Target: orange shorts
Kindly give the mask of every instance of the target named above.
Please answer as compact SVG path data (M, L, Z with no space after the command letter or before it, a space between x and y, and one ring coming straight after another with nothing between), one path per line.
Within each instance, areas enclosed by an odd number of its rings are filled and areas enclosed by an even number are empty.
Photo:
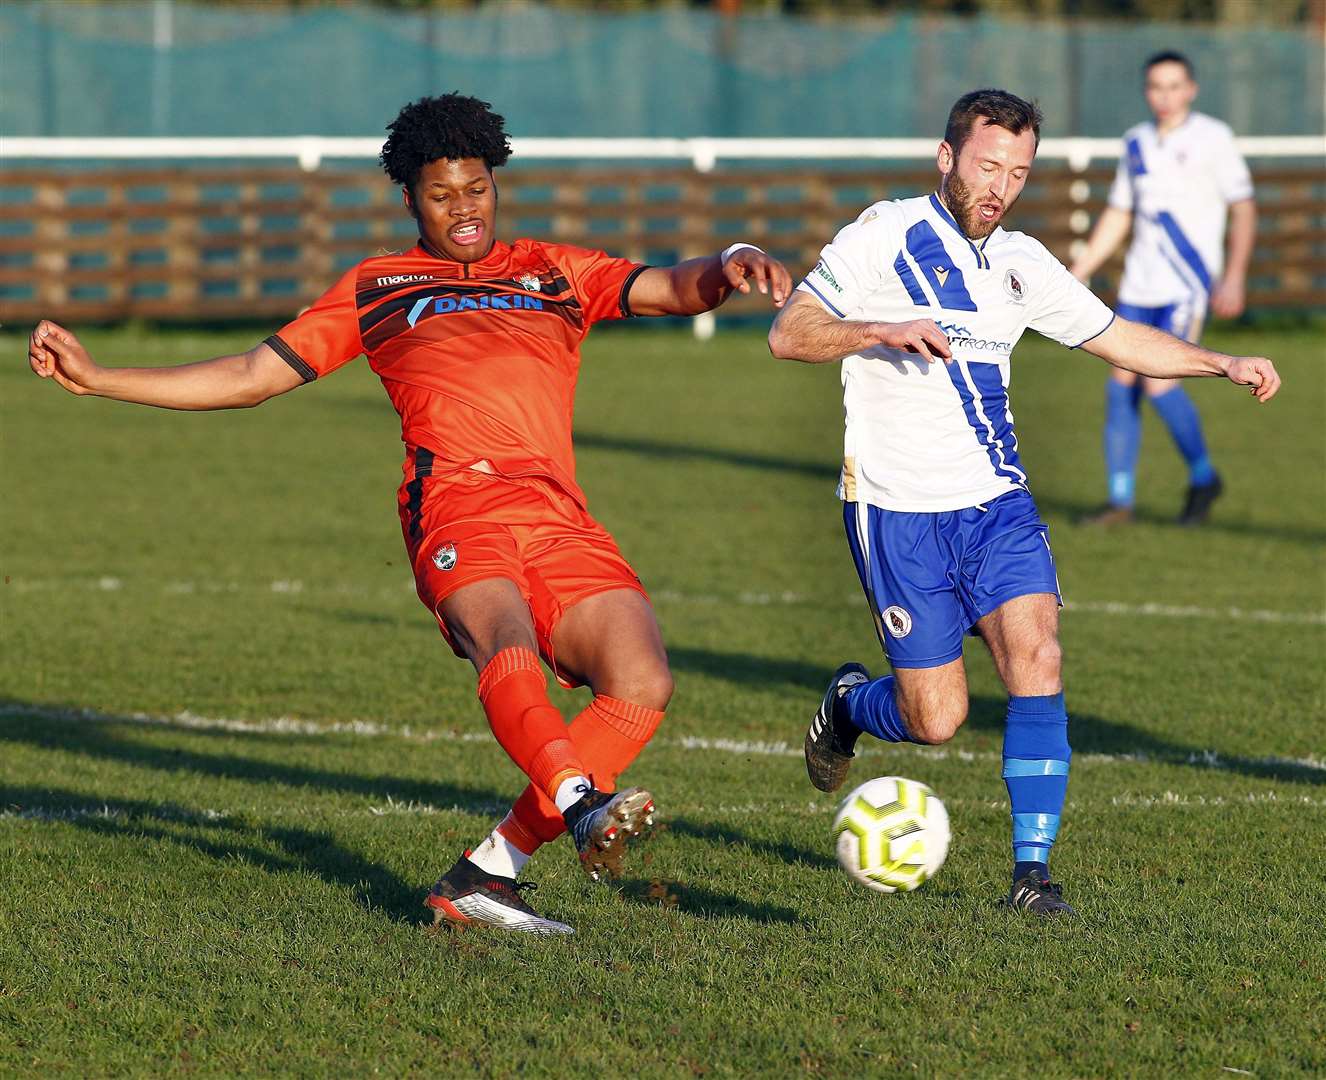
M416 469L414 478L401 486L398 495L399 513L419 597L437 618L440 630L457 655L461 655L438 608L443 599L465 586L484 579L503 578L517 584L529 608L541 653L563 686L575 685L557 668L551 639L565 611L578 602L600 592L628 588L644 594L643 587L609 533L574 500L555 485L533 478L508 478L467 469L452 470L433 476Z

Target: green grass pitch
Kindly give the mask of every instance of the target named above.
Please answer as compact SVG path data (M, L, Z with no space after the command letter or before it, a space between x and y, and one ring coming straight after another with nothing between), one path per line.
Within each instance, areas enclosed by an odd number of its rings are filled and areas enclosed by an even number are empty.
M182 415L71 397L27 374L22 335L0 335L3 474L0 700L0 1076L192 1075L643 1076L1282 1076L1326 1073L1326 721L1323 708L1326 504L1321 329L1215 329L1211 346L1274 356L1286 377L1281 397L1267 407L1214 379L1191 385L1229 491L1205 530L1172 527L1185 481L1174 448L1148 411L1139 484L1141 524L1102 533L1072 523L1101 497L1102 364L1029 335L1016 357L1012 393L1023 452L1060 564L1074 765L1055 869L1080 917L1044 925L995 910L1008 870L1008 812L998 764L1004 698L978 642L968 648L974 709L964 731L942 749L867 747L851 779L896 773L929 783L947 804L955 835L946 867L917 893L884 897L851 885L835 866L829 826L836 803L808 786L798 745L830 670L847 658L883 666L841 533L833 487L842 430L837 371L772 361L758 332L731 330L704 344L670 329L597 330L587 346L578 407L578 467L593 510L614 533L653 595L679 685L668 721L628 777L652 787L666 825L615 887L589 884L563 841L532 862L536 907L579 928L560 941L420 928L425 887L504 812L522 780L487 732L469 667L451 657L412 591L395 516L400 429L380 387L363 362L250 412ZM184 361L247 347L262 334L118 331L87 335L97 357L114 364ZM552 691L569 715L585 698Z

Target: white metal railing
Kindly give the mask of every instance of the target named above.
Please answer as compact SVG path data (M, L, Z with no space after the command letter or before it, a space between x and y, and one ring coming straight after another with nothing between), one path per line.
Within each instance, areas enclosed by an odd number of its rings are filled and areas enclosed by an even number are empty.
M512 138L513 153L521 159L689 161L698 172L710 172L720 160L834 160L925 159L934 155L939 140L918 138L550 138ZM29 160L222 159L294 159L306 170L316 170L325 159L376 160L382 145L381 137L307 136L215 137L0 137L0 161ZM1074 171L1084 170L1093 159L1116 159L1121 141L1111 138L1057 137L1043 139L1038 154L1039 159L1065 160ZM1236 140L1244 155L1266 158L1326 157L1325 134L1302 136L1244 136Z

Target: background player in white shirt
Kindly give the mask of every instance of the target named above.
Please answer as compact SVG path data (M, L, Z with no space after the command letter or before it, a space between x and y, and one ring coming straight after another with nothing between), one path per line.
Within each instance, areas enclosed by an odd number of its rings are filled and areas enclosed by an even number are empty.
M1227 124L1190 110L1198 92L1190 62L1178 52L1162 52L1149 59L1144 68L1146 101L1155 119L1129 129L1107 205L1072 272L1085 283L1133 231L1119 290L1118 313L1192 341L1198 340L1208 306L1216 317L1233 318L1244 311L1246 276L1257 226L1251 177ZM1179 521L1190 526L1204 522L1223 485L1209 458L1197 410L1182 386L1116 369L1108 384L1104 441L1109 493L1108 506L1085 521L1108 526L1132 520L1136 469L1141 430L1139 408L1143 390L1170 432L1189 469L1189 490ZM1229 222L1227 254L1222 251L1227 217Z
M1003 91L982 89L955 103L937 157L941 185L933 197L877 203L840 231L770 328L773 355L816 363L841 360L846 418L845 459L840 490L850 548L894 675L871 680L862 664L845 664L835 674L805 738L806 764L813 784L829 792L842 784L862 730L891 742L943 743L953 736L967 716L968 697L961 641L972 630L984 638L1009 694L1003 772L1011 802L1014 864L1009 906L1042 914L1071 911L1049 876L1048 859L1063 807L1070 757L1057 632L1060 597L1048 536L1027 488L1007 398L1011 350L1027 326L1137 374L1161 378L1221 374L1269 401L1280 381L1269 359L1225 357L1112 314L1036 240L999 227L1025 183L1037 149L1040 115L1035 106Z

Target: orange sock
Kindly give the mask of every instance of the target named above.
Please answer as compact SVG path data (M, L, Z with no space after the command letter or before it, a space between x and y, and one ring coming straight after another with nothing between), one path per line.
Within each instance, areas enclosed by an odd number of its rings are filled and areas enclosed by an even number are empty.
M599 694L571 723L569 732L596 788L602 791L614 791L619 774L631 764L652 737L664 716L663 712ZM550 842L565 831L563 817L549 798L534 785L529 785L517 800L507 820L514 824L511 832L502 831L504 836L523 851L530 837L538 843Z
M510 647L496 654L479 676L478 693L496 739L539 791L551 801L560 783L568 777L588 774L561 714L548 700L545 677L536 654L527 648Z

